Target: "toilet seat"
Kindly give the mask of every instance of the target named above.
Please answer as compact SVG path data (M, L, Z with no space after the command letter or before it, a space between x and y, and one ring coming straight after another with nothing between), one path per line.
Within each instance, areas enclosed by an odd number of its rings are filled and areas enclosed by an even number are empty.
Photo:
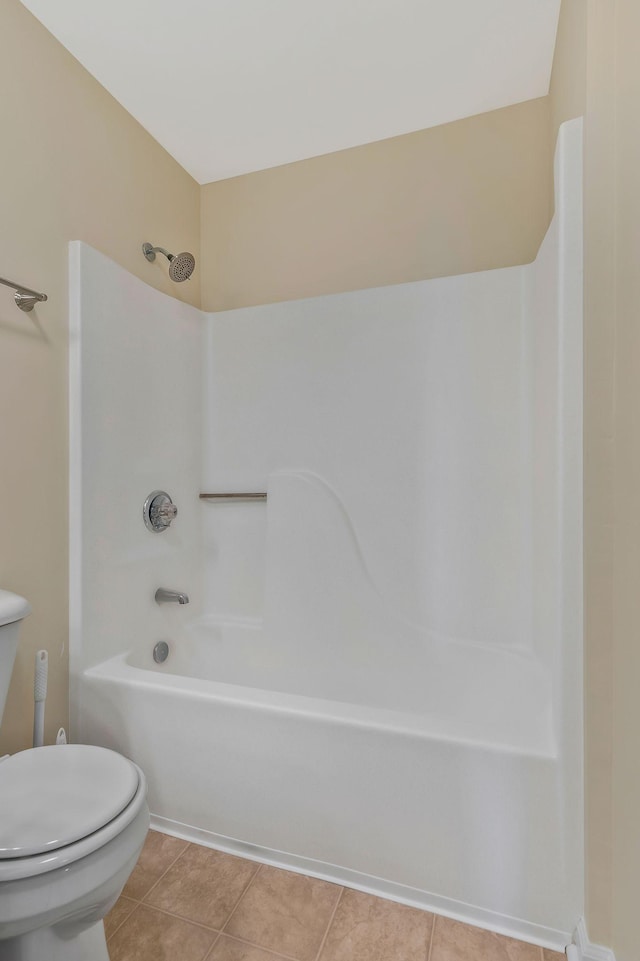
M64 866L96 850L125 829L145 805L146 783L141 771L133 762L108 749L85 745L59 745L32 749L13 755L0 763L0 882L33 876Z

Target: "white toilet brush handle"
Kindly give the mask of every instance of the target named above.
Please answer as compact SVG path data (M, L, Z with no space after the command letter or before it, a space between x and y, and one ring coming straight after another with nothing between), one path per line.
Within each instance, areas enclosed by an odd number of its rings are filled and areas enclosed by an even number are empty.
M33 743L33 747L39 747L43 745L44 737L44 714L47 689L48 661L48 654L46 650L41 650L36 653L35 663L34 686L34 720Z

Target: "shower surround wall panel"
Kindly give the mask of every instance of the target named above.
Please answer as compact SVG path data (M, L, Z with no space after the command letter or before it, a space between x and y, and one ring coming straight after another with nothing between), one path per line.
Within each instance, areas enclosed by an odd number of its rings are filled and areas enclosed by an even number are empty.
M79 663L87 667L123 650L134 635L141 640L171 636L178 623L173 605L157 606L153 592L160 586L190 592L195 607L199 602L200 572L200 517L193 490L201 471L202 392L199 373L203 339L203 316L199 310L168 297L151 288L82 242L70 244L72 314L70 337L70 425L71 599L72 683L77 681ZM148 494L157 489L167 490L178 507L180 521L161 534L148 533L143 521L143 504Z
M209 315L164 298L81 244L72 249L75 336L72 361L72 597L75 737L123 750L145 769L155 823L186 837L422 905L559 949L582 913L581 672L581 474L580 123L562 128L556 163L556 215L534 265ZM140 517L142 500L156 486L169 490L180 510L168 534L150 535ZM198 491L268 491L267 503L198 502ZM193 600L188 607L153 604L156 586L185 590ZM170 642L169 659L157 666L150 655L158 639Z
M205 488L265 490L274 471L303 468L318 475L334 490L352 524L372 581L399 618L417 628L457 639L521 649L530 647L530 624L522 621L523 604L530 591L528 570L531 518L525 485L530 466L520 433L530 417L523 376L522 335L522 271L509 269L232 311L214 317L208 327L208 401L205 407ZM228 556L220 550L209 578L212 587L229 576ZM205 504L207 524L224 523L220 504ZM277 518L268 510L270 534L276 536L275 525L290 526L285 515ZM257 505L244 514L261 525L265 508ZM238 580L243 580L242 557L252 553L248 548L236 557ZM217 611L227 602L221 590L214 605Z

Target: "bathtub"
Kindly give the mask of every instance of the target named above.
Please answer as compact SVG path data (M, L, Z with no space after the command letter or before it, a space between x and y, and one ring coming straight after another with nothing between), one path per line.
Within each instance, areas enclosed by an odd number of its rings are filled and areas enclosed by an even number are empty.
M149 805L157 828L215 847L383 895L556 948L568 943L558 906L562 901L562 810L558 755L553 735L550 689L540 665L529 656L485 647L432 640L414 651L414 662L402 665L402 690L389 683L390 665L381 660L364 671L356 656L345 657L340 672L328 671L323 653L306 650L304 660L283 662L265 640L259 621L202 619L189 623L171 645L168 660L156 665L151 651L120 654L84 672L78 690L82 739L121 751L141 765L149 783Z

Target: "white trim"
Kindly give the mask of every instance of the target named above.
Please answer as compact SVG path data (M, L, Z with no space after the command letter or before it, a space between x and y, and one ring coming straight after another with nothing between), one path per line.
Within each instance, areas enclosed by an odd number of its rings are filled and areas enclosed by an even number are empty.
M574 933L573 942L577 949L577 956L575 961L615 961L615 955L611 949L591 943L588 938L585 920L582 917L578 922L576 929ZM569 961L573 960L569 956Z
M422 909L546 948L563 952L571 936L562 931L463 903L456 900L317 860L274 850L221 835L151 814L151 829L251 860L329 881L404 904ZM612 956L593 956L593 961L615 961ZM592 956L585 954L585 961L591 961Z

